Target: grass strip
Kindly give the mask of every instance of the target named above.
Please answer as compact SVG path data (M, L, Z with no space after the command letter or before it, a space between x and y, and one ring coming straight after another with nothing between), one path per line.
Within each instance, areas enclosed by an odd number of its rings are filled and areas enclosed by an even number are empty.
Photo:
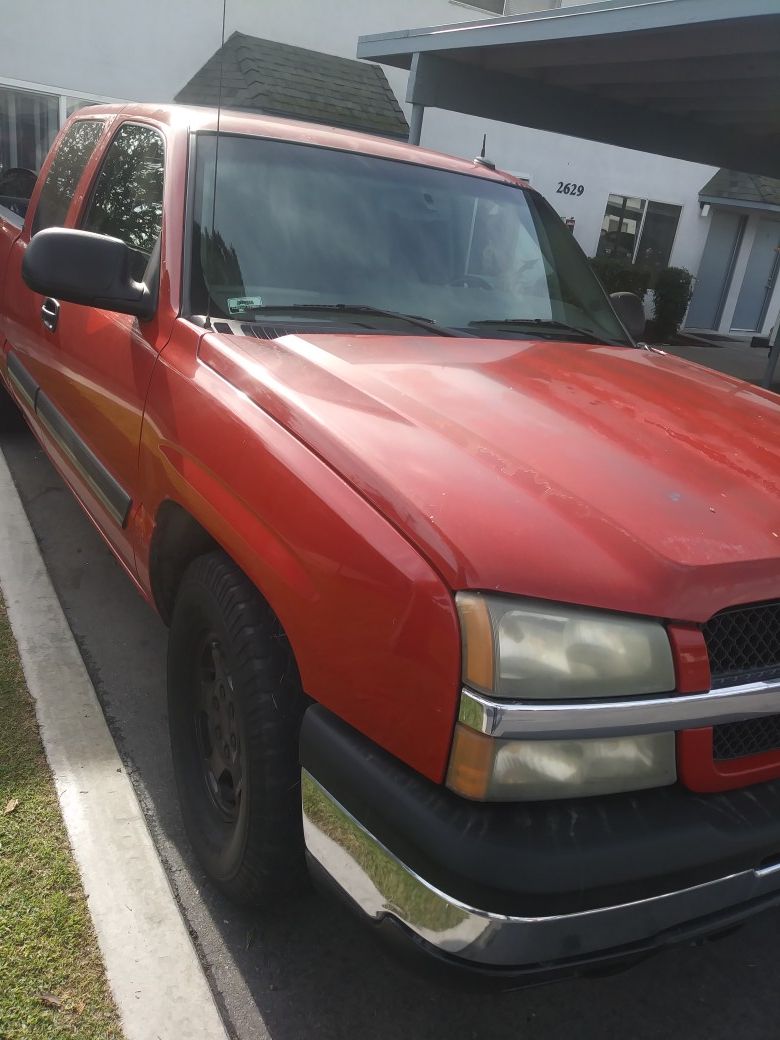
M122 1040L118 1016L107 985L104 969L78 872L71 853L52 780L39 735L33 705L25 684L17 650L4 605L0 599L0 1040Z

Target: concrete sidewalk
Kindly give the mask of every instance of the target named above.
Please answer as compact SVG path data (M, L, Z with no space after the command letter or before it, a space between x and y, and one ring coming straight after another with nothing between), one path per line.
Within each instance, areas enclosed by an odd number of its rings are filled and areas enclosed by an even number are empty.
M724 342L723 345L713 346L696 345L682 346L659 344L659 348L673 355L760 386L768 360L768 348L752 348L748 343L734 342ZM776 392L780 392L780 372L778 372L772 389Z

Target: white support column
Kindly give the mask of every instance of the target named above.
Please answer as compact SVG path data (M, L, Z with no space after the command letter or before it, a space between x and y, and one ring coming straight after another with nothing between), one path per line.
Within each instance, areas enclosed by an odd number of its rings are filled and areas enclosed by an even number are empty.
M420 103L415 96L415 92L420 62L420 53L415 53L412 58L407 86L406 101L412 106L409 137L409 144L420 145L423 117L426 105Z
M425 108L423 105L414 103L412 106L409 137L408 139L410 144L416 145L420 144L423 119Z

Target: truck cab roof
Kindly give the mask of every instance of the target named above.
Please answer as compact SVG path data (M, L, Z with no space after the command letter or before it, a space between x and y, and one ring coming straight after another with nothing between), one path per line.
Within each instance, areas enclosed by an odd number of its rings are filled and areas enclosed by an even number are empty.
M502 171L492 169L473 160L468 160L375 135L281 117L231 110L170 104L135 103L91 106L87 111L91 114L104 114L148 120L186 132L221 132L227 134L261 137L359 153L483 178L489 180L529 187L527 182Z

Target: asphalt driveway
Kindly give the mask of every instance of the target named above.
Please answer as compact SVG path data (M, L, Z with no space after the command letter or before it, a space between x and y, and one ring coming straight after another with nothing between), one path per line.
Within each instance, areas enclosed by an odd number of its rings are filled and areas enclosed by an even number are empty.
M305 1037L363 1040L471 1040L475 1038L561 1040L665 1038L671 1040L752 1038L758 1040L780 1037L777 965L780 953L780 914L770 912L728 937L702 947L675 949L616 977L574 982L503 996L477 995L441 989L409 974L388 957L353 919L336 904L312 894L265 917L241 912L213 892L195 864L183 832L174 790L165 718L165 629L136 593L20 419L0 420L0 443L27 510L55 586L83 654L120 752L134 781L162 859L230 1028L240 1040L300 1040Z

